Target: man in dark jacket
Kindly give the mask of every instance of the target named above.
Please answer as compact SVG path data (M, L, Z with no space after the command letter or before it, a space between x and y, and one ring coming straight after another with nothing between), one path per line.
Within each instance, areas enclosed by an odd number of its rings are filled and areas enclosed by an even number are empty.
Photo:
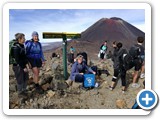
M15 35L16 37L17 42L15 43L11 49L11 53L16 62L16 63L13 64L13 71L14 71L17 82L17 85L18 95L26 96L26 94L27 80L29 79L28 74L28 70L26 66L28 62L26 57L24 44L25 40L25 35L22 33L18 33Z

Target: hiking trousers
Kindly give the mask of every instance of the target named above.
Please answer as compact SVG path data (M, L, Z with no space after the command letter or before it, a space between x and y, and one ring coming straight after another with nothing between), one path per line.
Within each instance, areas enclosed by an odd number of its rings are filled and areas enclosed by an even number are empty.
M26 90L27 84L27 82L29 78L28 72L24 72L23 68L21 68L18 64L17 66L13 66L13 70L15 75L15 77L17 81L17 88L18 92L22 92L22 91Z
M114 75L112 79L113 82L116 82L119 74L120 74L120 77L122 82L122 86L126 86L126 70L123 68L116 68L118 69L114 69Z

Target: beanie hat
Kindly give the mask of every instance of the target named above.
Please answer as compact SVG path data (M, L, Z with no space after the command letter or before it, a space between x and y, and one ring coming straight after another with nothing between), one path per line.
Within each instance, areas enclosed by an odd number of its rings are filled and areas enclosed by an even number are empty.
M37 34L39 33L35 31L32 33L32 37L35 36L40 36Z

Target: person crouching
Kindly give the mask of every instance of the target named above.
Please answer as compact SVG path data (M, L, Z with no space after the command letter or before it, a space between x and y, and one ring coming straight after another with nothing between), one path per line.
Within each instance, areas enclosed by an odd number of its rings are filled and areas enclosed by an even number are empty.
M83 62L83 57L84 56L80 55L76 57L75 62L72 66L71 73L69 80L66 81L66 82L69 86L73 84L72 83L73 81L83 83L84 81L84 76L82 75L87 74L96 74L96 72L95 72L84 63L86 62Z

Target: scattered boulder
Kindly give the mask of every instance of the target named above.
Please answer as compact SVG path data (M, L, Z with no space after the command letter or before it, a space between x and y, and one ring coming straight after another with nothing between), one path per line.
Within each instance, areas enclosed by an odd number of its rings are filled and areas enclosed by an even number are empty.
M51 90L48 90L47 92L47 96L51 98L52 97L55 95L55 92Z
M48 72L52 70L50 69L52 68L48 67L46 68L46 72Z
M45 91L49 89L50 88L50 84L49 83L45 83L47 84L42 85L42 89Z
M9 90L13 92L16 92L17 91L17 87L16 84L10 84L9 86Z
M42 85L46 83L51 83L51 82L53 78L53 76L49 74L44 74L41 78L39 82L39 85Z
M117 100L116 102L116 106L121 109L122 109L126 107L126 102L123 100Z
M52 69L53 71L57 70L58 67L60 67L58 63L53 63L52 65Z
M58 88L57 89L59 90L63 90L68 88L68 85L64 82L58 82L57 86Z

